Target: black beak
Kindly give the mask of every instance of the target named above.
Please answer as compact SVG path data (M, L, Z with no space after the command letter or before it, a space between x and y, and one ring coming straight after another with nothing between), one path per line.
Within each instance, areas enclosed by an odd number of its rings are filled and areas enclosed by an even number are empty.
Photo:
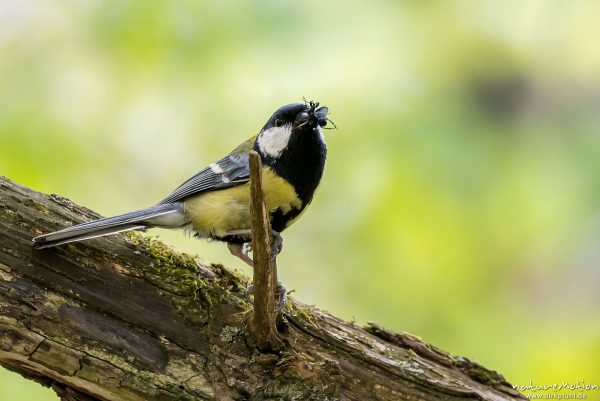
M303 127L309 123L311 119L311 117L308 111L303 111L297 115L293 124L294 129Z

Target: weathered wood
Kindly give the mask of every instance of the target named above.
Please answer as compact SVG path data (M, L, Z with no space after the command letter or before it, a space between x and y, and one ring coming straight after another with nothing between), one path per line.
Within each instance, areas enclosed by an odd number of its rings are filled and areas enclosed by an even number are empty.
M252 150L249 155L249 163L251 190L252 239L254 266L253 282L254 302L254 310L249 322L249 329L259 348L264 351L271 351L282 350L284 345L277 333L274 295L274 291L277 285L277 266L272 254L272 235L268 212L264 200L264 195L262 189L262 166L259 154Z
M252 308L244 299L247 278L220 265L204 266L194 257L177 252L159 242L140 233L113 236L41 250L32 250L31 237L100 216L56 195L46 196L0 177L0 364L44 385L52 387L63 400L93 401L100 400L372 400L513 400L521 398L500 375L464 358L452 356L417 339L372 325L366 329L290 299L286 309L287 329L280 334L288 347L278 354L262 354L253 346L246 324Z

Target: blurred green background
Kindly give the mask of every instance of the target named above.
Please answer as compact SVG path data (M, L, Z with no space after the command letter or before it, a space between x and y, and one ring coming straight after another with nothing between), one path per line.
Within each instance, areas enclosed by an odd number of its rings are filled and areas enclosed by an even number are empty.
M307 97L328 106L339 131L327 131L329 157L324 179L309 212L285 235L285 248L279 260L281 278L296 298L357 322L376 321L395 330L410 332L453 353L464 355L504 374L514 384L584 381L600 384L600 47L600 2L568 1L282 1L64 1L4 0L0 2L0 174L40 191L60 194L107 216L151 205L197 171L258 131L276 107ZM151 231L178 248L250 273L223 245L188 239L180 232ZM56 400L52 392L1 369L0 400Z

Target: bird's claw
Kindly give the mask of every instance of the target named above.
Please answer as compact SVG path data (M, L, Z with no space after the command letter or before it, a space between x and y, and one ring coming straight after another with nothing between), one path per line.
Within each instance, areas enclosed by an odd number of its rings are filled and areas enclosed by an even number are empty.
M242 252L248 259L252 259L249 255L252 251L253 250L251 241L246 243L244 243L242 247Z
M252 301L250 297L252 295L254 288L254 286L253 285L249 285L246 290L244 294L244 298L249 302L252 303Z
M284 308L287 301L287 292L285 287L280 283L279 283L275 290L273 294L275 298L276 302L276 306L274 310L275 313L280 312ZM250 297L253 293L254 289L254 285L249 285L246 290L244 294L245 299L252 304L253 302Z
M279 312L284 308L287 301L287 292L285 287L284 287L280 282L274 292L275 300L276 298L277 304L275 310L275 312Z
M281 253L283 246L283 239L280 233L272 229L273 239L271 253L271 257L270 261L272 262L276 260L277 256Z
M274 262L279 254L281 253L283 245L283 239L280 233L274 230L272 230L273 239L271 247L271 251L270 262ZM248 260L253 260L249 255L253 250L252 243L248 242L243 244L241 252Z

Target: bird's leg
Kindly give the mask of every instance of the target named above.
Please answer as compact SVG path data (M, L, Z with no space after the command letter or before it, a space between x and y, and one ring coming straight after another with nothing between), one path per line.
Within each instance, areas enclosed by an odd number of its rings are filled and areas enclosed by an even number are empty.
M279 254L282 250L283 244L283 239L280 233L274 230L270 230L272 231L273 239L271 257L271 261L274 261ZM240 245L240 249L235 251L240 253L234 253L228 242L229 250L233 255L238 257L251 266L253 266L253 263L247 261L252 259L247 255L251 250L251 245L246 245L246 251ZM240 229L238 230L234 230L226 231L222 237L237 236L246 238L250 238L252 233L251 229ZM240 256L241 253L245 256ZM247 250L249 246L250 250Z
M243 261L251 267L255 266L254 265L253 261L244 250L243 244L235 243L227 243L228 248L231 254L237 257Z
M248 256L249 252L252 252L252 246L251 241L243 244L235 243L226 243L231 254L239 258L253 268L254 268L253 259ZM285 287L279 281L278 284L274 291L274 295L277 305L275 312L278 312L282 310L287 300L287 295ZM282 249L283 243L283 239L280 233L274 230L272 230L273 239L271 255L271 262L274 261ZM242 229L238 230L232 230L224 233L223 237L232 236L236 236L248 238L251 237L252 231L249 229ZM244 295L249 302L253 291L253 285L250 285L247 289Z

